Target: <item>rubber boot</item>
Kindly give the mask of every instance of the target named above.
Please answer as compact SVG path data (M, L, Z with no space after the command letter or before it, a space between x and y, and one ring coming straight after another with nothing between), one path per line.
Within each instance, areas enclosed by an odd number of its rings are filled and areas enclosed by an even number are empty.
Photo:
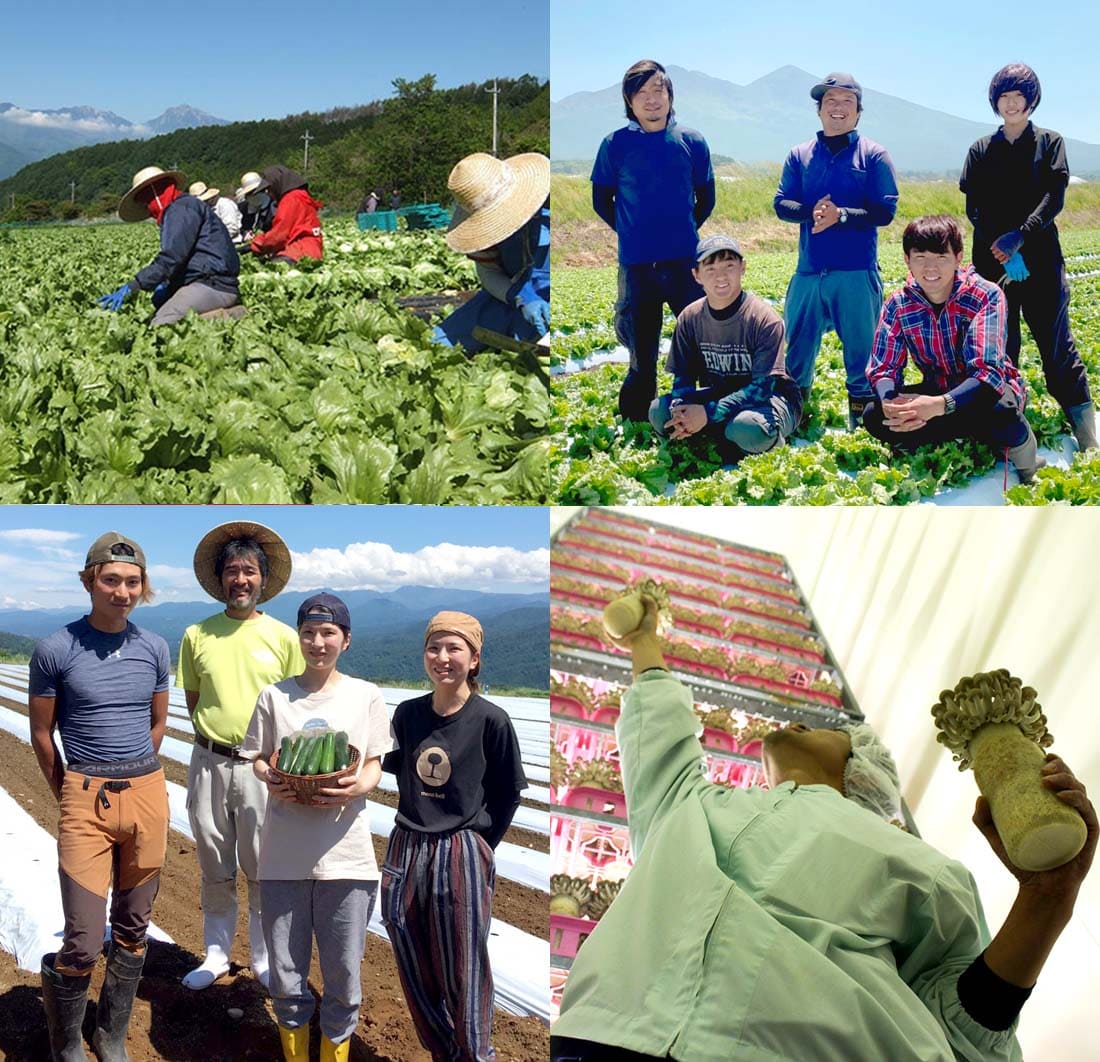
M92 1039L92 1046L101 1062L131 1062L125 1046L128 1027L138 985L147 953L135 954L113 942L109 948L105 977L97 1007L97 1027Z
M296 1028L290 1028L279 1025L279 1031L285 1062L309 1062L309 1025L306 1024Z
M1046 460L1037 454L1037 440L1029 424L1027 437L1023 443L1008 449L1007 456L1016 469L1021 484L1029 484L1033 482L1038 468L1046 466Z
M856 399L849 397L848 404L848 432L854 432L857 428L862 426L862 419L864 411L871 403L869 399Z
M350 1050L350 1038L337 1045L326 1036L322 1034L320 1056L320 1062L348 1062Z
M43 1004L45 1010L52 1058L53 1062L88 1062L88 1057L84 1049L81 1028L85 1015L90 975L82 977L60 974L52 967L56 952L43 957L41 968L41 980Z
M194 970L185 975L182 982L185 987L198 991L209 987L217 980L229 972L229 957L237 921L237 912L235 907L232 911L218 915L205 915L204 920L204 941L206 949L206 955L202 964Z
M799 421L794 430L797 431L807 424L810 415L808 410L811 394L811 387L800 388L801 400L801 412Z
M1087 402L1067 409L1066 412L1073 426L1073 432L1078 444L1079 451L1097 448L1099 444L1096 435L1095 411L1092 402Z
M249 917L249 934L251 954L251 968L255 977L259 980L266 990L269 986L269 960L267 946L263 931L261 919L259 912L252 911Z

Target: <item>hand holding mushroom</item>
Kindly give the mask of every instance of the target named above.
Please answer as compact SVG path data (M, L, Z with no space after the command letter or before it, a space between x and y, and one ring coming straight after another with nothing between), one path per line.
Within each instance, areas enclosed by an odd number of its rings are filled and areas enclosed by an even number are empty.
M960 770L973 766L977 784L988 806L988 813L979 801L974 820L1001 857L1022 882L1021 872L1043 872L1072 862L1082 851L1088 838L1085 809L1096 819L1083 788L1067 770L1047 770L1052 782L1044 784L1044 749L1053 742L1035 692L1004 669L963 678L953 690L944 691L932 711L939 732L938 741L948 747L960 763ZM994 844L988 826L992 825L1003 847ZM1049 756L1045 762L1065 765Z
M633 672L636 677L646 670L653 668L667 668L657 636L671 625L668 591L653 579L644 579L626 587L623 595L609 603L603 611L603 623L608 639L614 644L631 651Z

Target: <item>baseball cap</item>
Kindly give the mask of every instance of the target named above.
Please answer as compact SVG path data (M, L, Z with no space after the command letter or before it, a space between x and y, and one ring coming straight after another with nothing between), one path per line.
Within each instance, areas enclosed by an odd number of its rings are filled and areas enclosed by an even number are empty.
M469 614L455 611L441 611L431 618L425 633L425 644L435 634L444 632L457 634L465 639L473 648L475 652L480 652L483 644L483 633L482 628L478 620Z
M851 73L844 72L832 72L810 90L811 97L816 101L820 101L827 90L832 88L846 90L854 92L858 101L862 103L862 87Z
M743 260L744 256L738 242L732 237L721 234L717 234L706 237L699 242L696 249L696 262L699 263L721 251L730 251Z
M87 552L84 569L87 569L95 565L115 562L135 564L143 570L146 570L146 560L141 547L134 541L114 531L110 531L97 538Z
M344 602L334 595L323 592L305 599L299 607L297 615L297 627L300 628L306 621L323 622L331 622L350 632L351 628L350 614Z

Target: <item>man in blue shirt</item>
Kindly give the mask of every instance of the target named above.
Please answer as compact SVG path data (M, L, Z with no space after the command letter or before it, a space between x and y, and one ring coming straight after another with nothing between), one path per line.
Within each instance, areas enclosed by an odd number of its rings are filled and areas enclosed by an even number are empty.
M849 405L849 429L854 429L871 394L865 371L884 297L877 261L877 227L888 225L896 214L898 191L893 164L884 148L855 131L862 108L862 88L850 73L832 73L810 91L817 104L822 127L815 139L794 147L786 160L773 204L778 218L800 224L799 261L786 293L787 368L808 398L822 336L831 327L843 343Z
M617 337L630 352L630 367L619 395L619 411L624 420L647 422L650 405L656 395L656 364L665 303L676 314L704 294L692 274L699 227L715 207L715 186L708 145L698 132L677 125L673 108L673 86L663 66L653 60L641 60L625 73L621 87L628 124L608 135L600 146L591 176L593 208L619 236L619 293L615 323Z

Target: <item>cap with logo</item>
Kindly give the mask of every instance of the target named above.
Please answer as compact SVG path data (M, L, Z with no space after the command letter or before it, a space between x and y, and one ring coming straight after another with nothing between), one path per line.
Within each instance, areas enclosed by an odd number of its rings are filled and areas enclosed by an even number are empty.
M857 101L862 102L862 87L852 74L845 72L835 72L828 75L810 90L811 97L816 101L820 101L828 89L839 89L853 92L857 96Z
M706 237L699 242L696 249L696 262L700 263L721 251L730 251L743 260L744 256L737 240L727 235L717 234Z
M114 531L110 531L98 537L87 552L84 569L87 570L95 565L115 562L135 564L144 571L146 567L145 556L140 546L134 541Z

